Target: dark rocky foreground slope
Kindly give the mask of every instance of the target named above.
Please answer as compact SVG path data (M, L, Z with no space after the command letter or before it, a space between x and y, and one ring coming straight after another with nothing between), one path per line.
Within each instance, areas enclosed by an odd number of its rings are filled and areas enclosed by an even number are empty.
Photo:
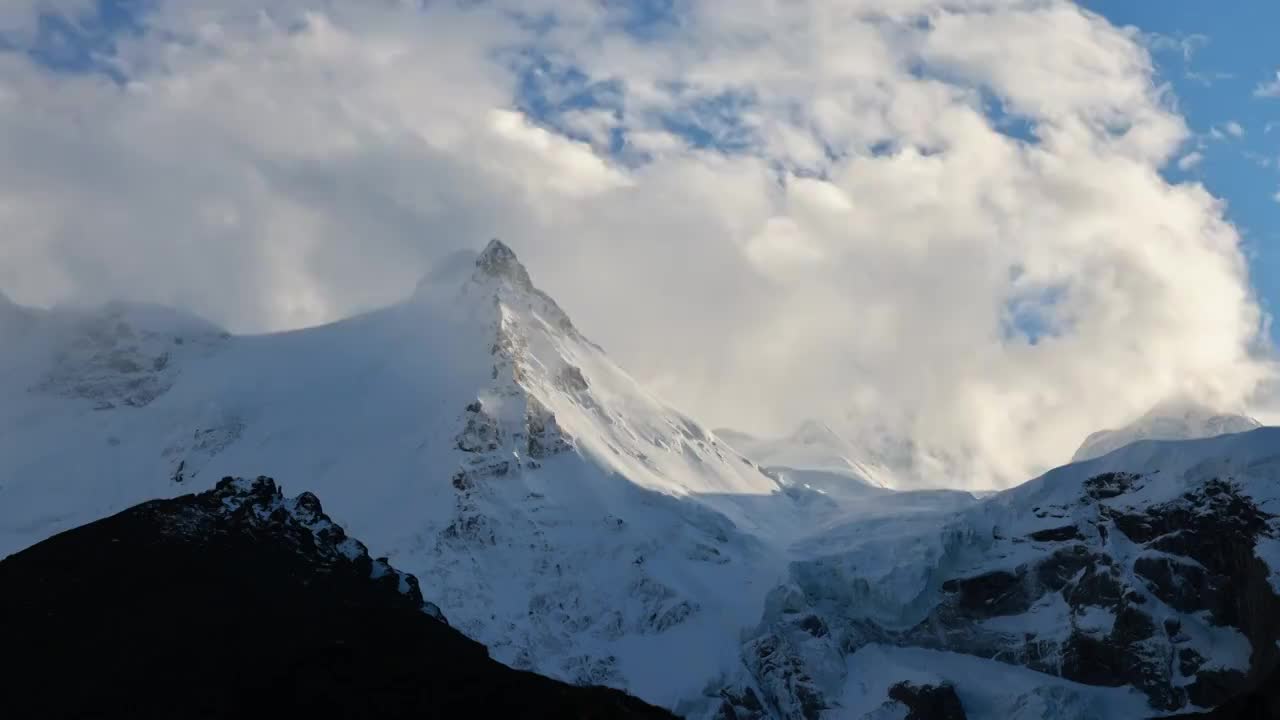
M210 492L141 504L116 515L58 535L0 561L0 633L12 664L4 674L4 717L108 717L378 717L663 718L671 715L613 689L572 686L491 661L485 648L450 627L420 593L417 580L368 555L367 550L324 515L317 497L307 493L288 500L270 478L249 481L227 478Z

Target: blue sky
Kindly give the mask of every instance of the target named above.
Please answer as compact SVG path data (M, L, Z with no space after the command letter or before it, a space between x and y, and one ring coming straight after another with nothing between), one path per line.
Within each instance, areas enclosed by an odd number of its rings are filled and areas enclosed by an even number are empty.
M1280 204L1276 197L1280 190L1280 98L1254 97L1258 84L1273 79L1280 64L1280 48L1275 41L1276 28L1280 28L1280 3L1258 0L1218 3L1195 0L1166 0L1158 3L1127 0L1090 0L1083 4L1120 25L1130 25L1168 40L1153 42L1153 54L1162 78L1170 84L1190 128L1203 139L1202 162L1190 169L1169 168L1166 173L1173 180L1199 180L1228 204L1227 214L1244 236L1254 282L1265 308L1274 316L1280 309ZM1237 139L1225 129L1228 123L1237 122L1245 134Z

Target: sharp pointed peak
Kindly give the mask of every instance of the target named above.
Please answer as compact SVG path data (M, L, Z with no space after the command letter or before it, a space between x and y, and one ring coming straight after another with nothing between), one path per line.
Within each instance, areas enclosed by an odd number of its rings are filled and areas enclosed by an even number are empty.
M529 272L516 256L515 252L506 243L493 237L476 258L476 270L490 277L506 279L517 287L528 288L532 287L529 277Z
M515 260L515 252L505 243L500 239L495 237L490 239L481 252L481 256L504 256Z
M577 333L569 318L551 297L534 286L527 270L519 261L514 251L501 240L494 238L489 241L479 253L474 250L458 250L444 257L419 282L411 300L415 302L446 299L459 292L462 297L479 298L486 302L497 301L528 309L536 309L543 319L564 331Z
M486 276L504 280L519 288L529 290L533 288L530 277L526 269L519 261L514 251L507 245L497 238L492 238L476 259L477 272Z
M812 443L821 441L830 442L839 442L842 438L826 423L816 419L807 419L799 424L793 431L790 436L793 440Z

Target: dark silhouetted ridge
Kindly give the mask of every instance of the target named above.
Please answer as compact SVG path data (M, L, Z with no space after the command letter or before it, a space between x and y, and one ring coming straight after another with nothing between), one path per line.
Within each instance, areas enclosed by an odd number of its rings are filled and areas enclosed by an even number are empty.
M286 498L271 479L226 479L210 492L141 504L111 517L60 534L0 561L0 632L12 661L4 676L6 717L247 718L251 717L436 718L495 717L544 718L665 718L671 715L613 689L573 686L501 665L489 657L486 648L452 629L433 606L424 602L416 580L375 558L324 514L314 494Z

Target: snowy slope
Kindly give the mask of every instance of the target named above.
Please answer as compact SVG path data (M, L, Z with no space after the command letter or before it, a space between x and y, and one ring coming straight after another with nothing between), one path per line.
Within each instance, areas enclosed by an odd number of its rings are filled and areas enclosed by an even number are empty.
M149 499L207 489L225 475L266 475L305 481L371 548L411 573L431 578L435 601L458 628L489 646L498 660L565 679L612 684L668 706L700 694L715 678L739 664L738 633L759 619L765 593L785 574L785 545L804 528L797 505L767 476L693 421L648 394L579 332L553 300L536 289L509 248L495 240L479 256L456 257L425 279L411 298L396 306L322 327L281 334L235 338L196 319L155 308L115 305L93 310L36 311L1 305L4 354L0 356L0 554L10 553L58 532Z
M1088 436L1073 456L1072 463L1099 457L1139 440L1177 440L1205 438L1234 433L1246 432L1262 427L1259 422L1248 416L1218 412L1198 403L1182 401L1171 401L1157 405L1131 424L1119 429L1098 431Z

